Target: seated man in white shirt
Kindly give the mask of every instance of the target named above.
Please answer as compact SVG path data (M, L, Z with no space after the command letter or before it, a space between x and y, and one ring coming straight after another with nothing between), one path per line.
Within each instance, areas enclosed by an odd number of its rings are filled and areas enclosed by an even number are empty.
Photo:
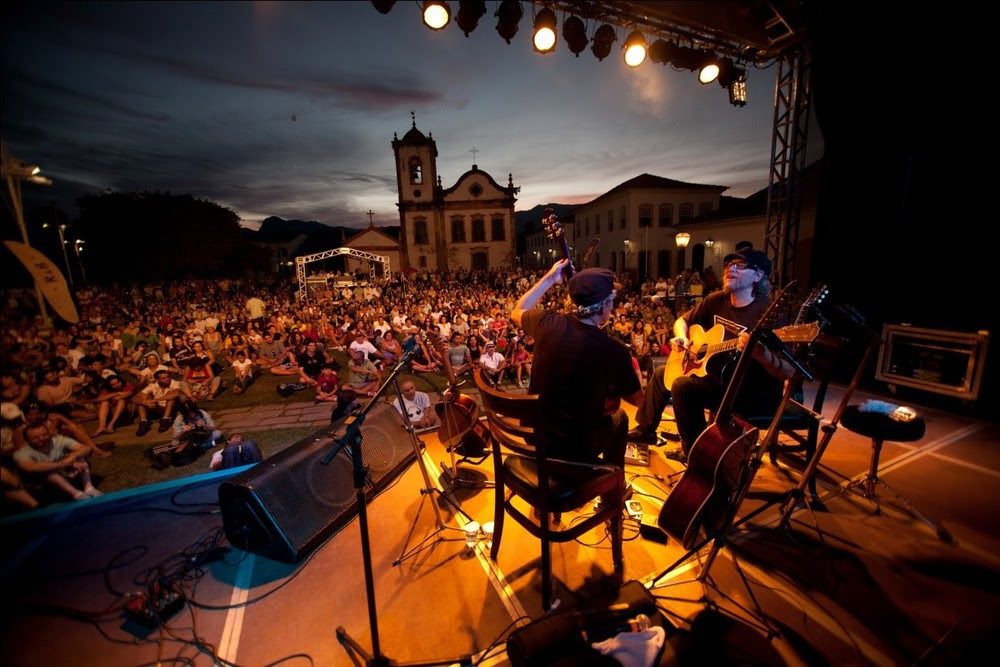
M154 381L143 389L133 400L138 406L140 420L136 435L141 437L148 433L150 429L149 417L152 414L160 417L158 432L163 433L172 426L176 401L180 393L180 383L172 379L170 373L165 370L157 370L154 374Z
M92 451L90 447L65 436L53 435L48 426L43 422L29 425L24 433L28 444L14 453L13 458L19 469L29 477L41 478L75 500L102 495L92 484L89 464L85 457Z
M370 342L365 334L362 330L358 329L355 334L354 340L349 344L349 351L352 357L354 352L359 350L363 352L365 359L377 360L381 360L382 355L376 347Z
M430 406L430 401L427 394L416 390L414 382L409 379L401 383L401 390L403 397L403 407L400 406L399 397L392 404L402 416L404 407L413 427L418 430L434 428L440 425L440 420Z
M480 355L479 364L483 371L483 376L488 382L494 386L499 385L507 365L504 356L496 351L496 345L494 341L490 341L485 344L484 352Z

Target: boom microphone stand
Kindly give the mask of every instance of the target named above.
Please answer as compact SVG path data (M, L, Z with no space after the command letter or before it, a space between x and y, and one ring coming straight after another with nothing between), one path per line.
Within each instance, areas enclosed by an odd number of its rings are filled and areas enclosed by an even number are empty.
M365 485L368 475L363 459L361 426L366 416L411 359L415 351L415 346L405 351L400 360L363 410L346 421L347 428L343 436L337 440L321 461L326 466L342 449L347 448L353 464L353 479L357 502L370 631L372 639L372 650L370 654L339 625L336 629L336 636L355 663L361 658L368 667L386 667L402 664L416 667L454 664L471 665L471 655L465 655L455 658L409 663L398 663L382 654L380 644L369 533L367 517L367 502L365 494Z

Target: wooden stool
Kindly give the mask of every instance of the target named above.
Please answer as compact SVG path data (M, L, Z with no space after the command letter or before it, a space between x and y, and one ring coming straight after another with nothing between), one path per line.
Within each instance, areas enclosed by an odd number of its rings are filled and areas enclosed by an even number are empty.
M863 478L853 482L846 487L846 491L855 493L871 501L875 506L874 514L879 514L881 510L880 502L877 492L877 487L880 483L901 502L911 514L933 528L942 541L951 542L953 537L939 522L926 516L913 507L909 501L878 476L879 460L884 441L901 442L910 442L920 440L926 432L926 423L922 417L917 416L907 421L896 419L890 414L878 412L862 412L859 406L849 406L844 411L841 423L847 429L855 433L871 438L873 447L869 473Z

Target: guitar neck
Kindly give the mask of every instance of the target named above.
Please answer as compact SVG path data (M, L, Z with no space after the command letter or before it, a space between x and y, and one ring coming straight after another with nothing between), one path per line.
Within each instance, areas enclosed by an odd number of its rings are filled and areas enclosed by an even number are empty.
M565 280L567 280L573 276L574 270L570 254L570 250L565 234L560 236L562 257L565 259L570 260L570 262L563 271Z

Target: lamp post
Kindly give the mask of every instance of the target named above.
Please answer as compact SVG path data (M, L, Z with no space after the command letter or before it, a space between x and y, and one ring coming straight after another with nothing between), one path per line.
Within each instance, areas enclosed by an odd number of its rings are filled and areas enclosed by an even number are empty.
M74 242L74 247L78 262L81 274L81 279L84 284L86 284L87 280L84 266L81 254L85 240L81 239L76 239Z
M7 156L5 145L0 144L0 165L9 190L16 220L19 226L24 244L30 247L30 243L23 215L20 185L21 181L26 180L37 184L51 185L51 180L41 176L39 167ZM43 294L36 278L35 281L36 298L39 306L39 311L43 318L47 318L48 314Z
M676 234L675 240L677 247L682 248L686 248L690 241L690 234L686 232L681 232Z
M69 262L66 248L65 231L68 225L64 224L59 224L57 227L60 244L60 247L64 256L64 262L66 271L66 275L71 288L74 284L72 273ZM43 229L49 228L50 224L45 222L42 226Z

